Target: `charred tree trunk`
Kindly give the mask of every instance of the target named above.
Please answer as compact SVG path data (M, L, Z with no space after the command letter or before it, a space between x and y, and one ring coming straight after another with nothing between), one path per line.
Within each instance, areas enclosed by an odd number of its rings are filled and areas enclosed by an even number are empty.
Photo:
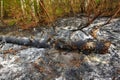
M82 40L74 42L71 41L69 42L64 41L60 39L53 41L52 40L50 44L47 44L50 42L46 41L41 42L38 40L32 40L28 38L20 38L6 37L2 38L4 37L0 37L0 41L4 41L3 40L7 43L9 43L21 45L34 47L39 48L48 48L52 47L58 50L69 51L74 51L76 50L84 53L85 54L89 54L93 52L101 54L103 54L107 53L109 48L111 44L111 42L107 41L102 41L86 40L84 41Z
M21 38L7 37L0 37L0 41L3 41L7 43L18 44L18 45L29 46L39 48L48 48L50 46L45 42L41 42L38 40L34 40L27 38Z
M74 42L65 42L61 40L57 41L55 44L55 48L59 50L65 50L70 51L79 50L77 51L81 52L85 54L89 54L95 52L96 53L103 54L107 53L109 48L111 44L111 42L107 41L100 41L88 40L84 40L86 41L81 40Z

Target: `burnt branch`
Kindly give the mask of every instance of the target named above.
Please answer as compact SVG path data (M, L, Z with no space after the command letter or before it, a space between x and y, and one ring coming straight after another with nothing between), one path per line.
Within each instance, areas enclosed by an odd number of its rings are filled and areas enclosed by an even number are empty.
M71 31L75 31L82 30L82 29L88 27L91 23L92 25L92 21L93 23L99 16L103 14L103 12L98 12L92 19L85 24L86 25L81 24L78 29L71 30Z
M115 12L113 16L111 16L104 24L97 26L100 27L104 26L108 24L109 24L112 19L116 17L116 16L120 11L120 6L119 9Z
M120 11L120 7L114 14L114 15L109 18L105 23L98 26L96 26L90 31L90 35L95 39L97 39L97 32L100 30L98 29L110 23L111 20L116 17L116 16Z
M94 22L98 17L104 13L104 11L101 12L99 11L98 14L96 14L91 20L88 20L88 22L84 25L82 23L79 27L78 29L75 29L70 31L78 31L78 30L81 30L82 31L82 29L84 29L84 28L89 27L90 24L92 24L92 22ZM118 10L114 13L114 15L113 15L104 24L97 26L97 28L103 27L102 26L104 26L110 23L111 20L116 17L117 14L120 12L120 7L118 8ZM120 6L120 5L119 5ZM90 16L89 17L90 17Z

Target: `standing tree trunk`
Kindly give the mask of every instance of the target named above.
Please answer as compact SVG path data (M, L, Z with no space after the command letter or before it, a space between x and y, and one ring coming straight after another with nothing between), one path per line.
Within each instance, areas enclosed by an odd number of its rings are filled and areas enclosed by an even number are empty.
M31 6L31 8L32 16L35 17L35 9L34 4L34 0L31 0L31 4L30 2Z
M0 8L1 6L1 12L0 15L1 13L0 18L0 22L3 23L3 13L4 15L3 10L3 0L1 0L0 4L1 4Z
M20 0L22 12L23 12L23 17L25 17L26 13L25 9L26 7L25 0Z
M31 11L32 15L31 13L33 19L35 22L36 24L38 21L36 15L37 12L35 10L35 5L34 0L31 0L30 5L31 3ZM37 7L39 5L38 2L38 0L36 1L37 3Z

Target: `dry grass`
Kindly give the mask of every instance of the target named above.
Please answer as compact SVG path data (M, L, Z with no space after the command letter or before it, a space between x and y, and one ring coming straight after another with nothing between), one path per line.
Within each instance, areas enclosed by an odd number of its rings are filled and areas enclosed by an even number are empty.
M79 13L85 13L89 16L92 15L100 13L98 12L103 12L102 16L112 16L117 11L120 6L120 4L119 0L44 0L42 1L40 0L39 5L39 7L35 5L35 7L36 13L34 17L32 13L31 14L31 9L29 5L27 5L26 11L27 15L23 15L21 12L21 7L19 7L17 6L17 10L12 9L8 10L11 11L6 14L10 14L7 16L9 17L9 15L12 15L11 18L15 18L18 24L22 22L23 22L23 25L22 26L27 23L35 23L37 24L33 26L36 26L38 24L47 24L53 22L58 18L60 17L64 17L73 16ZM120 12L115 16L120 17ZM16 6L13 6L14 9L15 8ZM26 25L28 28L30 27ZM14 15L11 14L15 13L14 14Z

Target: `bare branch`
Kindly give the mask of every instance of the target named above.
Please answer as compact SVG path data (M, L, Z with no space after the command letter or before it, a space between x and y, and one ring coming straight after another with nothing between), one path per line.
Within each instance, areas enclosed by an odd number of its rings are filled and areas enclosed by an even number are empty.
M79 28L80 29L75 29L70 31L74 31L83 30L81 29L88 27L94 20L95 22L95 18L96 19L101 15L104 13L99 11L98 14L97 14L88 22L84 25L80 25Z
M109 24L112 19L116 17L116 16L120 11L120 6L119 8L112 17L111 17L106 21L107 22L103 24L99 26L99 27Z

